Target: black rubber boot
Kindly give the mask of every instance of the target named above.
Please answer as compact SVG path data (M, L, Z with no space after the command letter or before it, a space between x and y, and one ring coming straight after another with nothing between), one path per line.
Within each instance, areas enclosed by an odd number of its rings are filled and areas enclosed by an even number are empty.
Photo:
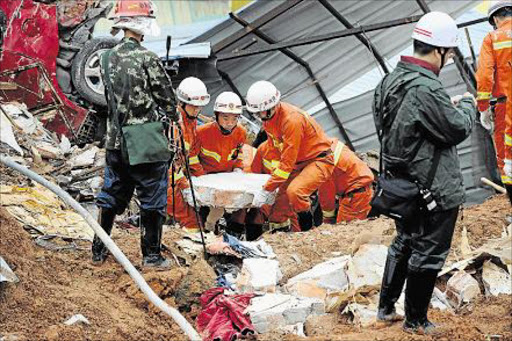
M309 231L313 226L313 216L310 210L306 211L297 213L298 218L298 222L301 229L301 231Z
M506 185L505 187L507 191L508 196L512 206L512 185Z
M407 278L407 283L405 301L405 308L406 318L403 325L403 330L411 334L434 335L438 333L436 326L428 320L427 315L430 302L435 285L438 272L437 270L426 270L419 272L413 271L409 271Z
M259 224L246 224L246 240L249 241L253 241L258 239L263 233L263 225Z
M155 210L141 210L141 246L143 257L143 267L155 268L159 270L165 270L170 269L170 262L161 255L161 243L162 227L165 217L161 211Z
M114 221L116 214L115 210L106 208L100 208L99 212L98 223L109 236L112 230ZM106 259L108 255L108 250L100 239L96 234L93 239L92 248L92 262L96 264L102 264Z
M226 228L226 233L240 240L244 240L246 231L245 224L234 222L230 222Z
M313 213L313 222L315 227L318 227L323 224L323 213L320 204L319 199L317 194L315 194L311 197L312 199L311 210Z
M396 312L395 305L401 294L407 275L407 258L402 255L398 255L388 254L386 261L381 287L381 288L377 320L391 322L403 320L403 316L397 314Z

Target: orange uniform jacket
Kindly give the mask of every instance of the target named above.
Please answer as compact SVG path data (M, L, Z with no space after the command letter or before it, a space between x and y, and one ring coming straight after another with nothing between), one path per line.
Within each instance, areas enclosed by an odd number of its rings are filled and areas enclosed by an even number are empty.
M280 154L278 150L274 148L272 143L268 140L260 145L257 150L251 165L251 172L259 174L272 174L273 170L277 168L279 164Z
M180 109L182 119L183 120L179 123L182 131L185 144L185 148L187 152L191 175L198 176L205 174L200 164L198 155L200 150L199 142L197 136L197 120L189 119L184 112ZM183 171L185 166L183 160L181 163L182 170L178 169L175 169L175 182L177 178L182 178L184 175ZM174 129L174 136L175 142L181 147L181 140L178 135L179 133L178 129Z
M276 114L269 120L263 122L263 126L269 138L281 154L279 166L273 171L271 179L265 184L264 189L268 191L274 191L289 178L292 171L297 168L297 164L303 162L315 159L319 155L330 150L331 143L320 126L304 111L290 104L281 101L276 107Z
M199 229L196 218L194 209L190 207L183 197L182 190L189 186L185 176L185 160L177 159L174 165L174 178L175 186L173 194L172 181L172 176L173 166L169 170L169 183L167 201L167 213L175 218L184 228L195 231ZM200 164L198 155L199 151L199 142L197 138L197 121L193 119L189 119L184 112L180 109L182 121L179 123L183 134L185 144L185 148L188 154L188 159L191 175L198 176L205 174ZM176 127L173 129L174 135L174 141L181 149L181 140L179 136L179 131Z
M246 130L238 124L229 135L223 135L219 127L217 122L212 122L198 128L197 132L200 148L199 157L200 163L206 174L211 173L230 172L237 168L243 169L243 161L242 148L246 141Z
M505 105L499 103L496 107L495 128L495 142L498 153L499 163L501 169L503 166L503 158L512 159L512 17L500 24L497 30L489 33L484 39L480 53L478 69L476 75L478 86L478 93L477 98L479 111L486 111L489 107L489 98L494 97L507 96L507 101ZM502 175L503 182L508 185L512 184L512 179Z

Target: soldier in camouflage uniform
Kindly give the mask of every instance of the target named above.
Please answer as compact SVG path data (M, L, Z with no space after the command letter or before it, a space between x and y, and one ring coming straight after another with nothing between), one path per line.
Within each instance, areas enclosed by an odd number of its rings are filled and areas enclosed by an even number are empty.
M436 334L440 331L426 317L438 272L443 266L449 251L459 208L464 200L463 180L456 146L468 137L473 127L476 114L476 101L470 93L450 99L438 77L440 71L452 53L452 49L457 46L457 25L449 15L439 12L432 12L422 17L414 30L414 57L402 57L395 70L387 76L376 88L374 102L374 112L377 128L382 134L382 156L385 172L395 177L419 182L424 187L434 160L435 149L439 150L440 158L430 190L438 206L431 211L423 211L414 223L396 223L397 235L389 248L382 282L377 320L389 322L402 318L395 313L395 305L400 295L406 279L404 331L412 333ZM383 117L382 126L378 117Z
M123 11L123 2L118 2L116 9L117 18L113 28L124 30L124 37L120 43L111 50L107 60L109 72L101 71L104 83L110 82L111 88L106 86L106 96L111 108L107 121L105 181L102 190L97 199L97 204L100 208L100 224L106 232L110 234L116 214L121 214L126 208L136 188L141 206L141 245L143 257L143 266L162 269L169 268L169 261L161 256L161 236L167 198L167 179L168 163L164 161L130 166L121 150L122 126L145 123L158 120L158 106L172 121L177 121L174 92L169 79L158 56L145 49L140 43L151 24L142 19L150 19L150 8L146 7L149 1L140 1L141 5L137 12L129 12ZM93 262L102 263L106 259L107 249L96 235L92 245ZM144 144L144 136L140 137L140 143Z

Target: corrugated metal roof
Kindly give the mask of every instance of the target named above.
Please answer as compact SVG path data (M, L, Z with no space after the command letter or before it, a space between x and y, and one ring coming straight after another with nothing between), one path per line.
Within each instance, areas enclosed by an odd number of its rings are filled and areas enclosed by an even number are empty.
M382 71L376 67L352 82L346 85L328 98L333 103L345 100L361 94L375 87L382 77ZM473 45L474 52L478 56L483 39L492 28L487 22L468 26L470 38ZM483 16L476 8L472 8L461 15L457 18L457 22L461 23L480 18ZM412 46L409 46L395 56L386 61L390 70L394 69L399 59L400 55L412 55ZM464 56L471 56L468 40L464 31L460 29L460 41L459 46ZM320 103L311 108L306 108L310 113L314 113L319 110L325 107L325 103Z
M264 54L218 62L218 68L228 74L243 95L253 82L262 79L271 81L285 94L291 94L285 99L304 108L310 108L319 103L321 99L306 70L281 52L269 52ZM376 65L373 56L365 46L353 36L289 49L309 64L316 77L328 96L372 69ZM262 26L261 31L276 41L291 41L301 38L342 30L346 28L338 21L317 1L303 1ZM346 0L328 2L354 26L373 24L415 15L422 13L416 1L399 1L393 0L371 1ZM399 52L410 43L411 24L368 33L367 36L385 58L390 58ZM229 19L191 41L196 42L210 41L215 50L216 44L244 29L235 19ZM252 23L283 5L284 1L257 1L237 14L247 22ZM441 10L456 16L472 7L473 0L430 0L426 1L433 10ZM253 34L248 34L222 51L224 53L236 50L254 49L270 45ZM224 83L209 88L214 98L221 91L231 90L229 86Z

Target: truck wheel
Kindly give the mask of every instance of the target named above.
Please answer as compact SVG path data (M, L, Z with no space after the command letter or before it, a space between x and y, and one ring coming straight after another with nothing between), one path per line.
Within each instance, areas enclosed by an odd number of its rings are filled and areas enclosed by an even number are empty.
M85 100L93 104L106 107L107 105L104 93L104 85L101 77L100 68L100 58L103 52L115 46L118 41L113 38L100 37L92 39L85 44L72 61L71 73L73 85L80 96Z

